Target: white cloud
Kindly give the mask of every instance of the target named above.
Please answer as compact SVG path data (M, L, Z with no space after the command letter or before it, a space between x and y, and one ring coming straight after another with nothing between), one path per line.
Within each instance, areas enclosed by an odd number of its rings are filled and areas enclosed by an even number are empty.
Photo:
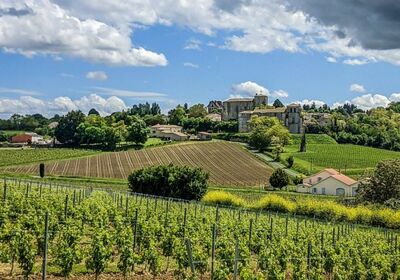
M317 108L322 107L325 103L326 105L326 102L319 100L314 100L304 99L301 101L296 101L292 103L294 103L302 105L310 105L315 104Z
M400 93L394 93L392 94L391 94L390 98L389 96L390 101L395 102L400 102Z
M289 95L286 91L282 90L275 90L277 91L273 91L271 95L272 97L281 98L285 98L289 97Z
M125 90L110 88L99 87L95 87L93 88L96 94L102 95L115 96L122 97L143 98L145 98L166 97L166 94L154 92L143 92L137 91Z
M326 61L332 63L337 63L337 59L334 57L328 57L327 56Z
M185 62L182 64L186 67L197 68L199 68L199 66L200 65L189 62Z
M353 104L357 106L359 108L363 110L368 110L379 107L386 107L392 102L400 102L400 93L392 93L389 97L379 94L367 94L356 97L351 100L352 101L347 100L343 102L335 102L332 107L332 108L336 108L345 104Z
M369 63L369 61L365 59L347 59L343 61L344 64L351 65L363 65Z
M114 112L123 110L127 108L123 100L115 96L108 97L107 99L95 94L91 94L88 96L84 96L78 99L74 100L69 97L58 97L51 100L44 100L29 96L22 96L17 99L5 98L0 100L0 115L3 117L8 117L15 113L24 115L29 114L39 113L47 116L51 116L57 113L60 114L64 114L72 110L80 110L86 113L92 108L98 110L101 115L108 115Z
M327 61L332 63L340 59L344 64L357 65L378 61L384 61L395 64L400 64L400 49L364 49L352 36L351 32L342 36L337 35L338 28L334 25L324 25L314 17L300 10L292 9L285 0L227 1L204 0L200 1L152 0L89 0L82 1L61 0L1 0L0 9L12 9L26 12L19 16L6 14L0 17L0 46L5 51L23 54L27 56L46 54L56 59L68 56L78 57L93 62L113 65L148 66L167 65L168 61L162 53L145 49L132 42L135 30L158 24L166 26L175 25L218 39L212 41L223 42L219 47L236 51L262 53L278 50L290 52L308 52L312 50L322 52L328 56ZM201 41L193 39L187 42L184 49L199 50L203 45Z
M366 92L366 91L363 85L358 84L354 83L356 84L351 84L349 88L349 90L353 92L362 93Z
M391 101L390 101L388 97L378 94L368 94L356 97L351 100L351 103L355 105L359 108L365 110L367 110L378 107L387 107Z
M70 56L82 58L91 62L113 65L140 66L163 66L167 64L167 60L163 54L152 52L140 47L133 47L130 37L132 30L115 27L89 17L74 16L67 10L49 0L31 1L33 0L19 1L4 0L0 4L0 9L27 10L25 14L20 16L12 15L4 15L0 17L0 45L6 52L19 53L29 57L40 54L50 55L55 57Z
M103 81L108 79L108 78L107 74L103 71L92 71L94 72L89 72L86 74L86 78L89 79Z
M201 48L202 42L199 40L195 39L191 39L187 41L184 47L184 50L201 50Z
M21 95L28 95L30 96L41 95L41 93L36 91L24 89L10 88L0 88L0 93L16 94Z
M233 85L231 91L232 92L231 97L241 97L245 96L250 97L248 96L263 95L269 95L269 90L266 88L256 83L251 81L247 81L239 84Z

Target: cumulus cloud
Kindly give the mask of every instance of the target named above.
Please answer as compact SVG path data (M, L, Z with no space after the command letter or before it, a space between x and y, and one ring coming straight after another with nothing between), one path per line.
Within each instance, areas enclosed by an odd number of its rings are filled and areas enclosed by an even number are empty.
M103 71L92 71L94 72L89 72L86 74L86 78L89 79L101 81L107 80L108 78L107 74Z
M317 108L321 107L325 104L327 104L323 101L319 100L314 100L304 99L300 101L296 101L293 103L299 104L303 106L304 105L310 105L315 104Z
M286 98L290 95L286 91L281 89L270 92L267 88L256 83L251 81L247 81L242 83L236 84L232 86L231 91L230 98L236 98L251 97L257 95L265 95L270 96L274 98Z
M233 85L231 89L231 97L249 97L257 95L269 95L269 90L266 88L254 82L251 81L247 81L242 83Z
M390 102L389 98L383 95L379 94L365 94L367 95L358 96L351 100L351 103L355 105L359 108L365 110L367 110L378 107L387 107L391 101Z
M6 51L31 56L39 54L46 54L56 58L67 56L77 57L93 62L113 65L148 66L167 65L168 61L162 53L145 49L131 42L135 29L156 25L172 26L177 25L216 39L220 43L217 47L244 52L265 53L277 50L283 50L289 52L305 52L312 50L322 52L328 56L328 62L339 60L346 64L357 65L378 61L400 64L400 15L400 3L396 0L379 1L371 0L341 0L335 1L303 0L260 0L256 1L242 0L231 1L227 0L184 1L168 0L104 0L100 2L95 0L76 1L68 0L3 0L0 4L0 46ZM200 50L203 45L198 39L189 39L183 49Z
M394 93L390 96L389 100L390 98L390 101L395 102L400 102L400 93Z
M16 99L8 98L0 99L0 115L3 117L8 117L15 113L24 115L29 114L39 113L47 116L51 116L57 113L60 114L64 114L72 110L80 110L86 113L92 108L95 108L102 115L108 115L114 112L126 109L127 107L123 100L115 96L108 97L107 99L95 94L90 94L89 96L85 96L74 100L69 97L58 97L51 100L44 100L30 96L22 96Z
M189 62L185 62L182 64L186 67L197 68L199 68L199 66L200 65Z
M343 102L335 102L332 107L335 108L342 106L347 103L356 105L359 108L363 110L368 110L379 107L386 107L392 102L400 102L400 93L392 93L388 98L387 96L380 94L367 94L356 97L351 100L347 100Z
M387 0L383 1L367 0L362 1L356 0L339 0L331 1L309 0L289 0L294 7L312 16L322 24L329 26L335 26L335 35L341 38L351 38L365 49L384 50L400 48L400 17L397 16L400 14L400 2L396 0Z
M19 11L23 8L31 12L17 14L8 12L2 12L0 18L0 45L6 52L19 53L29 57L40 54L44 54L57 57L66 55L85 59L91 62L113 65L140 66L152 66L167 65L167 60L163 54L150 51L140 47L134 47L130 38L131 30L119 28L91 18L84 18L72 15L65 9L49 0L27 1L17 1L5 0L0 3L0 11Z
M349 88L349 90L353 92L362 93L366 92L366 91L363 85L358 84L354 83L356 84L351 84Z

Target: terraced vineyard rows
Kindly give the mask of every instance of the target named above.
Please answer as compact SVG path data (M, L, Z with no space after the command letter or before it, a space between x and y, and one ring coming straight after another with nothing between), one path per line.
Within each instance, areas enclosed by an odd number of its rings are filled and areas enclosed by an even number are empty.
M46 165L46 171L49 175L91 177L112 178L117 178L124 179L134 170L154 165L167 164L171 163L182 166L185 165L201 167L210 173L210 183L217 185L240 186L255 186L265 183L273 170L247 152L238 144L222 142L209 142L207 143L195 143L165 146L140 150L141 151L128 151L112 153L105 153L100 155L83 158L53 162ZM38 169L38 164L25 166L9 167L3 169L7 172L12 172L32 174L36 174Z

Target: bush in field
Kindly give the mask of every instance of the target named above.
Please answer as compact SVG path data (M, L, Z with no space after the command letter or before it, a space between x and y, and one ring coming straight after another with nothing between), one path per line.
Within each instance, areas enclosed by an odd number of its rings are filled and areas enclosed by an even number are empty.
M384 203L392 199L400 200L400 160L386 160L378 163L375 170L373 174L361 181L358 189L357 196L360 201L365 201L375 203Z
M42 179L45 175L45 167L44 163L40 163L39 168L39 174Z
M272 173L272 174L269 180L270 183L272 187L281 189L289 184L289 178L287 174L285 173L283 169L279 168Z
M290 168L293 166L294 162L294 158L291 154L287 159L286 161L287 163L287 167Z
M292 178L292 181L294 185L298 185L303 183L303 177L300 175L295 176L297 177Z
M260 199L260 200L257 205L257 208L265 210L276 211L288 213L292 213L295 212L296 208L296 204L295 203L280 196L276 195L267 195Z
M135 171L128 177L128 183L131 191L136 192L155 195L159 196L172 197L191 200L200 200L206 192L208 187L207 182L209 174L204 171L200 168L195 168L184 166L182 167L171 165L165 165L155 166Z
M208 204L215 204L219 205L232 206L241 207L245 206L245 201L241 198L233 194L227 192L221 191L212 191L210 192L209 192L203 197L202 201Z

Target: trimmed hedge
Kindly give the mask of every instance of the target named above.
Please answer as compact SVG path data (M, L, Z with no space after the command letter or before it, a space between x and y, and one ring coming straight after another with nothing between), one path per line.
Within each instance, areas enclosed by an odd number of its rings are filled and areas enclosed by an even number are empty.
M207 182L210 175L200 168L195 168L184 166L175 166L171 164L169 165L165 165L155 166L135 171L128 177L128 183L130 191L141 193L167 197L171 197L189 200L199 200L203 197L207 190L208 186Z

